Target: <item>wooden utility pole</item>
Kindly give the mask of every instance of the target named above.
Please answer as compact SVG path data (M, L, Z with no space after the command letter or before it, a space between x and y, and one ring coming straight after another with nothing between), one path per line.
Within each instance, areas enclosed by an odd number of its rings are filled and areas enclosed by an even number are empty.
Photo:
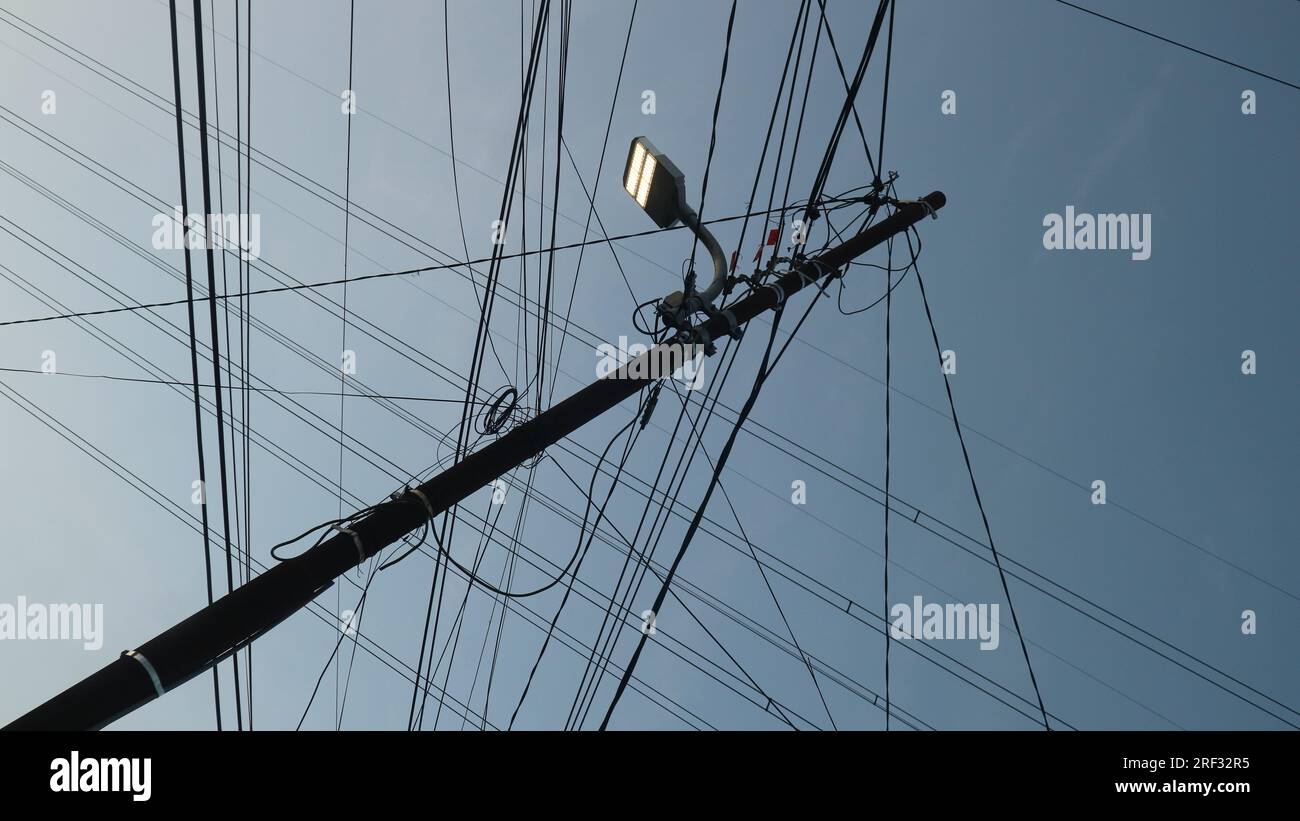
M901 203L895 213L751 293L671 342L665 342L528 421L424 483L378 505L332 537L300 555L283 562L140 646L9 724L4 730L97 730L206 671L303 608L344 573L374 555L637 392L660 376L641 359L658 362L665 346L706 342L727 336L760 314L783 305L790 297L946 205L946 196L936 191L918 201Z

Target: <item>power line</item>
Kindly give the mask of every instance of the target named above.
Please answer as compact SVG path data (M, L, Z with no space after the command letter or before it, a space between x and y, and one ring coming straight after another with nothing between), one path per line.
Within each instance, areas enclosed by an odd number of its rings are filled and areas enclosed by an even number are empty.
M631 11L618 71L612 95L594 181L600 179L609 142L613 119L626 63L639 0L634 0ZM569 159L575 175L589 203L588 212L581 236L587 237L592 216L596 216L603 236L609 238L595 206L594 192L588 190L566 141L560 134L560 140ZM555 370L558 375L565 341L568 337L568 328L586 247L580 250L575 266L572 286L556 356ZM607 243L614 261L634 300L636 296L612 243ZM551 389L548 401L553 401L555 385L555 375L553 375Z
M233 406L229 415L232 439L235 435L236 415L234 409L233 374L229 303L224 303L223 310L227 355L225 359L227 401ZM211 38L215 127L220 132L220 109L218 56L215 35ZM239 475L239 453L234 454L231 478L234 490L234 530L237 537L241 530L240 490ZM225 182L222 167L222 145L219 140L216 147L217 169L217 191L219 211L224 214L224 194ZM223 242L222 265L222 290L229 290L227 263L230 255L229 245ZM238 652L232 656L238 704L240 686L238 668ZM209 14L213 21L212 31L215 32L215 5L213 0L208 0ZM242 720L241 711L237 709L238 728L242 730ZM243 558L241 554L239 567L242 584ZM231 579L228 588L233 590L234 584ZM240 545L236 541L235 548L240 549ZM237 213L243 213L242 209L237 208Z
M891 0L882 0L878 6L866 44L852 83L846 95L845 101L831 135L819 169L815 178L805 214L807 220L811 223L813 210L820 198L831 169L845 124L849 115L854 109L854 102L874 50L887 7ZM877 180L882 169L877 165Z
M883 565L883 597L884 613L887 619L891 609L889 579L890 527L891 449L892 445L891 398L889 387L892 380L892 289L889 284L889 270L892 266L892 238L888 245L887 257L885 306L885 353L886 375L885 406L885 457L883 533L884 560ZM885 641L884 670L886 706L885 717L885 730L889 731L891 697L890 678L890 654L891 642L890 631L886 630L884 636Z
M99 309L23 319L0 321L0 327L29 324L75 318L107 315L176 306L187 304L187 300L177 299L130 305L107 309ZM497 259L506 260L595 245L603 245L621 240L642 237L668 231L680 230L683 226L635 232L606 238L565 244L553 247L498 255ZM315 282L248 290L235 293L224 293L213 296L198 297L196 301L243 299L255 296L309 290L317 290L343 284L342 278ZM351 283L396 277L403 277L443 270L454 269L491 262L493 257L486 257L464 262L456 262L369 274L350 278ZM770 209L708 220L705 224L723 223L772 213L781 209Z
M812 682L833 729L838 728L812 665L798 640L766 572L765 568L748 536L724 483L720 481L719 487L755 565L791 641L809 673ZM697 430L692 419L692 430L696 435L697 444L711 469L716 469L716 464L709 455ZM687 402L674 382L669 381L685 409ZM674 598L686 606L673 591Z
M344 219L341 354L339 374L338 471L338 481L337 504L338 516L342 518L343 508L342 487L344 471L344 426L345 392L347 369L348 292L349 252L351 212L350 203L352 128L352 110L345 110L346 129ZM350 1L348 37L348 63L347 90L349 106L355 107L355 90L353 82L353 67L355 20L355 0ZM335 707L336 723L341 724L341 713L339 707L339 666L335 663ZM341 589L336 586L336 609L341 609ZM345 633L340 629L340 640Z
M198 381L197 337L194 311L193 282L188 236L189 215L183 143L183 126L181 116L181 88L179 60L179 44L176 15L176 0L170 0L170 18L171 46L178 145L179 175L183 217L182 228L188 315L196 438L197 443L200 503L205 560L205 570L208 605L214 602L211 566L210 535L207 508L207 490ZM213 666L214 701L217 729L222 729L218 668Z
M944 383L954 424L973 493L981 518L989 546L1012 618L1013 624L1026 664L1031 684L1037 699L1045 729L1050 731L1051 727L1029 655L1025 640L1009 590L1004 569L993 539L987 514L974 476L969 453L957 414L950 380L944 372ZM937 359L942 362L943 356L932 314L926 295L920 270L914 261L913 267L935 346ZM911 240L909 234L907 239L910 250Z
M512 728L527 696L537 671L544 657L551 635L567 603L585 556L591 545L609 502L618 486L624 468L641 430L636 424L644 407L644 401L637 409L631 420L610 439L593 470L591 482L586 493L587 504L584 509L583 521L579 529L577 541L580 546L587 529L587 520L594 502L592 495L601 464L616 440L626 432L630 434L612 481L598 510L590 535L580 553L574 552L578 560L573 569L563 597L550 623L547 638L543 643L533 664L507 727Z
M245 190L244 181L245 161L244 143L245 125L251 130L251 63L245 76L250 85L247 91L241 87L240 34L239 0L234 3L236 104L236 187L238 212L251 213L251 161L247 167L249 188ZM242 442L244 510L242 584L252 579L251 550L252 541L251 516L251 448L249 440L251 397L245 392L241 397ZM248 300L244 298L239 305L242 309L239 316L241 381L247 386L251 335ZM253 705L253 674L252 643L245 650L246 663L245 667L249 730L254 728ZM239 290L247 289L248 262L241 254L236 256ZM251 48L251 6L252 0L248 0L247 25L247 41ZM243 107L246 101L249 106L248 119L244 120ZM217 122L218 135L222 132Z
M708 486L683 539L682 544L664 579L651 611L659 613L678 567L698 528L709 500L718 483L722 469L725 465L738 433L758 397L767 375L768 362L784 307L778 307L772 321L772 331L750 394L719 456ZM601 730L607 729L609 721L624 691L648 638L648 634L643 633L637 644L632 657L618 686L601 724Z
M1215 61L1247 72L1261 78L1267 79L1296 90L1300 91L1300 85L1291 82L1201 50L1183 43L1130 24L1064 0L1055 0L1060 4L1115 24Z
M205 220L205 251L209 293L216 293L213 229L207 117L207 100L205 80L205 66L202 33L202 16L200 0L193 0L196 71L198 90L203 197ZM220 363L221 357L216 301L208 302L213 358L213 375L217 413L217 434L220 470L220 479L228 593L234 591L233 570L233 553L230 538L230 508L225 441L224 401L222 396ZM232 655L237 726L242 731L241 685L238 673L238 655ZM188 219L188 211L183 208L184 219Z
M189 385L192 383L172 380L151 379L110 374L72 372L63 370L52 372L29 368L0 367L0 372L4 372L90 379L99 379L129 383L163 385ZM339 394L335 391L279 389L240 384L237 388L232 384L226 386L228 392L236 391L283 396L310 396L335 397ZM362 398L376 400L390 400L456 404L462 404L464 400L456 398L441 398L395 394L350 392L345 395L351 398ZM492 404L485 400L474 400L473 405L488 406ZM215 388L211 383L201 383L199 388Z
M888 618L891 606L889 590L890 509L892 426L891 412L892 352L892 296L893 288L890 283L890 273L892 266L893 237L887 243L887 258L885 270L885 361L886 365L885 410L885 483L883 525L883 593L884 615ZM896 3L891 1L884 76L884 88L881 107L880 128L877 156L880 165L873 185L880 186L879 171L884 169L884 144L888 106L888 97ZM885 713L885 730L889 731L891 714L890 659L891 639L890 632L887 628L884 632L885 646L884 669L886 708Z

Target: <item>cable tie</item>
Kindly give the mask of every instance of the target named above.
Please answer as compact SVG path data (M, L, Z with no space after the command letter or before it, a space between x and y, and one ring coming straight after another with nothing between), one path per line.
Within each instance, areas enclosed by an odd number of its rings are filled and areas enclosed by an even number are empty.
M821 258L816 258L810 261L819 267L824 271L828 278L832 278L841 275L841 271L828 265Z
M123 656L132 658L139 662L143 667L148 675L154 687L158 697L165 695L165 690L162 685L160 678L156 670L152 664L144 655L135 650L123 651Z
M776 303L774 307L781 308L784 304L786 297L783 289L777 283L768 283L765 287L772 289L776 295Z
M741 330L733 311L729 309L725 309L719 312L728 321L728 334L734 338L739 339L743 335L743 331Z
M415 487L408 488L408 492L417 496L424 505L428 513L429 522L432 522L436 515L429 500L422 491Z
M815 283L816 278L807 273L803 270L803 265L792 270L796 274L801 278L801 288L810 286ZM817 259L808 260L808 264L815 264L825 269L826 266Z
M353 530L335 525L333 528L339 532L351 536L357 550L359 558L359 562L364 562L367 557L361 540L357 533Z
M901 200L897 201L899 205L918 205L922 207L931 218L937 220L938 216L937 212L930 203L923 199L917 200Z

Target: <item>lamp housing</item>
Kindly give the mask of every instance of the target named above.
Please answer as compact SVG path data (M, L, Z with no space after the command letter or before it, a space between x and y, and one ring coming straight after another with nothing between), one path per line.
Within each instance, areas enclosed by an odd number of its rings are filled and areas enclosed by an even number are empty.
M630 145L624 175L624 188L660 228L668 228L690 212L685 196L685 179L683 174L672 161L654 147L646 137L640 136L633 139Z

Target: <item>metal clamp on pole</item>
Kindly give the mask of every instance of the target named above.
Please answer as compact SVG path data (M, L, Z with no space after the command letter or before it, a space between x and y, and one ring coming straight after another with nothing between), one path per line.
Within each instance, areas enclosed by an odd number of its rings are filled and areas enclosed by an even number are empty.
M423 504L428 515L428 519L431 524L436 515L432 506L425 494L417 487L410 487L407 492L416 496Z
M126 650L122 655L133 659L140 663L148 675L155 689L157 696L161 697L166 693L159 676L156 670L152 664L144 655L135 650Z
M367 557L361 540L357 533L353 530L335 525L333 529L341 533L351 536L358 552L359 562L364 562Z
M743 332L733 311L726 309L719 310L710 303L704 303L701 307L708 318L721 317L727 324L726 335L736 339L742 338ZM705 339L706 347L705 351L707 355L713 355L717 349L711 344L711 337ZM708 333L697 325L697 333L702 333L708 337Z
M766 284L764 287L772 289L776 295L776 302L774 307L777 309L783 308L786 297L786 295L782 287L774 282Z

